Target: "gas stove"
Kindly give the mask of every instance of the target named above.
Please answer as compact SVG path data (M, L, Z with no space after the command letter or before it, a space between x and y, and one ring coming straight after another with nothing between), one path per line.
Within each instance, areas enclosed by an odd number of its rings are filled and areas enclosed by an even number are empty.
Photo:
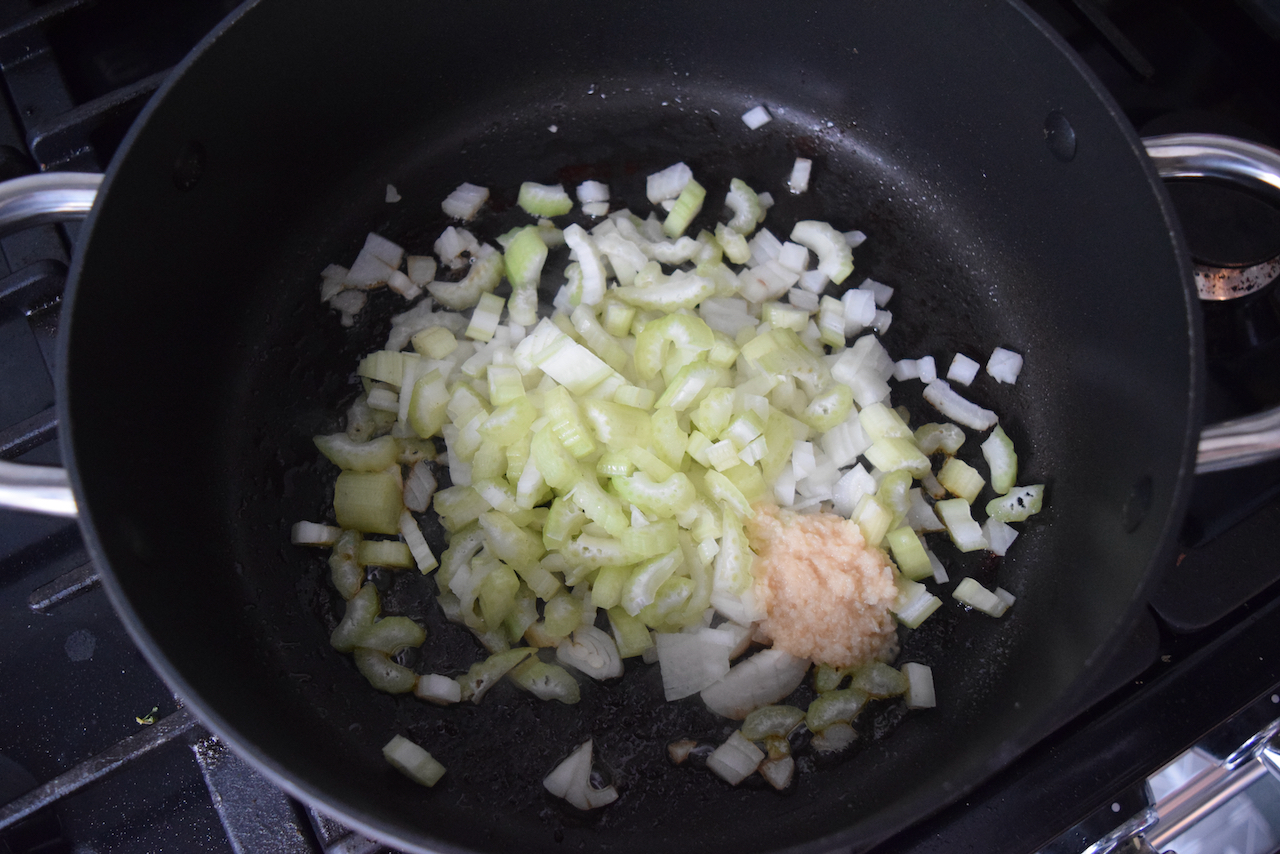
M1156 849L1270 851L1280 849L1280 799L1275 732L1280 715L1280 469L1279 461L1244 470L1199 476L1175 558L1116 664L1085 708L1064 711L1065 724L994 779L885 844L884 850L920 852L1140 850L1130 837L1139 831ZM284 794L208 733L150 669L108 603L74 522L0 511L0 852L371 852L388 850ZM51 170L102 171L133 121L172 67L235 5L231 0L0 0L0 73L7 98L0 112L0 179ZM1280 148L1280 3L1265 0L1032 0L1030 6L1061 34L1100 79L1141 135L1186 132L1226 133ZM1208 421L1224 420L1280 404L1280 213L1235 190L1205 183L1170 186L1201 280L1209 365ZM72 224L43 226L0 239L0 459L59 464L53 382L60 297L78 230ZM1201 800L1226 806L1202 820ZM1197 849L1196 827L1215 844Z

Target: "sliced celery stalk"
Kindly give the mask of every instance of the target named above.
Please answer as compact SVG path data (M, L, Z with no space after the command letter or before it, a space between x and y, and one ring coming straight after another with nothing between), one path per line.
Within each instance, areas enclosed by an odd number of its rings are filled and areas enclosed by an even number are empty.
M537 321L537 286L549 251L537 226L527 226L519 231L506 248L504 259L506 275L512 286L512 294L509 305L512 322L525 326L533 326Z
M395 439L390 436L384 436L364 442L352 441L345 432L336 434L315 436L313 440L319 450L332 462L345 470L368 472L382 471L396 464L400 449Z
M701 210L706 194L706 190L697 181L690 178L676 200L674 205L663 223L663 231L669 238L676 238L683 234L693 219Z
M371 627L380 610L380 603L377 589L372 583L367 583L347 602L344 616L331 635L330 642L334 649L343 652L350 652L355 649L362 637Z
M791 240L805 246L815 252L819 260L818 269L825 274L835 284L840 284L853 270L852 250L842 234L826 223L811 220L797 222L790 235Z
M929 616L941 606L941 600L930 592L923 584L904 578L899 578L897 582L899 591L894 603L890 609L901 624L909 628L916 628Z
M800 709L790 705L767 705L750 712L743 721L741 728L743 736L752 741L763 741L770 737L787 737L806 717L806 713Z
M395 735L383 748L384 758L394 767L416 782L429 787L434 786L446 772L445 767L432 757L430 753L399 735Z
M573 207L573 201L562 185L545 185L532 182L524 182L518 191L517 205L535 217L553 217L569 213Z
M358 646L353 652L354 663L359 671L375 689L391 694L410 693L417 684L417 673L391 661L387 653Z
M749 235L764 218L765 213L758 196L742 179L733 178L724 204L735 214L726 227L743 235Z
M394 568L404 568L416 565L413 556L407 544L398 540L363 540L358 546L356 552L356 559L365 566L382 566Z
M811 702L805 715L805 723L810 732L819 733L836 723L850 723L864 707L869 696L859 688L851 687L844 689L833 690L821 694Z
M649 629L642 620L630 615L620 605L608 608L608 616L617 648L621 658L628 658L640 655L653 646L653 641Z
M980 446L991 472L992 487L1000 495L1006 495L1015 485L1017 476L1017 457L1013 444L1001 426L997 424L990 435Z
M1006 496L995 498L987 504L986 510L989 516L1005 523L1026 520L1029 516L1041 511L1044 491L1044 484L1013 488Z
M988 544L979 523L973 520L969 503L961 498L938 501L933 507L946 527L953 542L963 553L987 548Z
M885 536L896 564L903 575L912 580L917 581L933 575L933 568L924 547L916 533L909 527L904 526L891 531Z
M334 511L340 527L368 533L395 535L399 533L399 517L404 508L401 487L398 477L390 472L366 472L344 471L336 479L334 491Z
M629 615L636 616L646 607L655 601L659 588L682 566L684 558L682 550L677 548L664 555L644 561L636 566L623 588L620 604Z
M421 646L426 637L425 630L409 618L402 616L392 616L376 621L360 635L359 646L392 655L406 648L415 648Z
M956 587L953 591L953 597L964 604L994 617L1000 617L1008 610L1009 603L996 594L988 590L971 577L965 577Z
M462 700L470 700L478 704L484 696L501 678L535 652L532 647L519 647L491 655L485 660L472 665L467 674L457 678L462 687Z
M580 701L580 690L576 680L565 668L534 658L529 658L509 672L510 680L524 690L545 701L554 700L567 704L574 704Z
M905 675L888 664L876 661L868 664L859 669L853 676L851 687L865 692L869 697L882 699L903 694L907 690L908 681Z
M951 457L946 461L937 475L938 482L954 495L971 504L985 486L985 482L977 470L955 457Z

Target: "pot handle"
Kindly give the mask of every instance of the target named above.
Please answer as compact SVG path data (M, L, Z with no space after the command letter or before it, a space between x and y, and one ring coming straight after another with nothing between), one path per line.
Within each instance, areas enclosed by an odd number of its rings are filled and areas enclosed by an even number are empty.
M0 183L0 235L47 223L83 219L92 207L103 176L95 173L53 172L21 177ZM71 517L77 516L77 508L66 471L62 468L26 465L0 461L0 507L30 511L48 515Z
M1165 180L1180 179L1205 179L1229 182L1251 192L1280 208L1280 151L1233 137L1210 134L1172 134L1144 138L1143 143L1160 177ZM1257 414L1207 426L1202 431L1196 460L1196 474L1219 471L1252 465L1280 457L1280 406Z

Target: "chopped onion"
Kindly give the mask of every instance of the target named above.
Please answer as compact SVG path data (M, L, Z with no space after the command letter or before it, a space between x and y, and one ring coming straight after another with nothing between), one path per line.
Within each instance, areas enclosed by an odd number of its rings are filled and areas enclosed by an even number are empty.
M418 513L422 513L426 511L437 488L437 483L430 464L424 460L414 464L405 480L404 489L404 501L406 508Z
M742 119L749 129L755 130L772 120L772 117L763 105L759 105L749 110L742 115Z
M479 210L488 199L489 193L488 189L464 182L451 193L442 203L442 209L447 216L465 221L469 221L475 217Z
M959 383L966 386L970 385L976 376L980 367L979 363L962 354L957 353L947 371L947 380Z
M765 758L765 754L750 741L743 736L740 731L735 730L726 741L712 752L707 761L707 768L732 785L736 785L756 771L760 764Z
M651 204L657 205L666 200L677 198L692 178L692 170L682 161L648 176L646 182L646 195Z
M998 419L994 412L983 408L962 397L952 389L946 380L936 380L927 385L924 391L924 398L948 418L972 429L984 431L995 425Z
M291 542L296 545L333 546L338 540L342 533L341 528L305 521L301 521L294 524L291 530Z
M986 369L988 373L999 382L1011 384L1016 383L1019 374L1023 363L1023 357L1017 353L997 346L993 352L987 364Z
M724 678L701 692L701 697L709 709L728 718L740 720L755 708L779 701L798 687L809 667L807 660L794 657L782 650L772 648L764 650L733 666Z
M412 780L428 787L434 786L446 772L445 767L433 758L429 752L400 735L395 735L383 748L383 754L388 762Z
M386 203L396 203L401 200L401 196L393 184L387 184L386 186L385 199Z
M906 704L909 709L932 708L936 706L936 701L931 667L920 663L910 662L902 665L901 670L908 680L908 685L905 695Z
M788 755L775 759L767 759L761 763L758 770L763 778L767 781L777 790L781 791L789 787L794 777L795 767L794 759Z
M810 159L797 157L795 161L788 182L788 188L792 194L801 194L807 191L810 179L812 163Z
M591 787L592 753L593 749L592 741L589 740L576 749L543 780L544 786L551 794L564 799L577 808L584 811L604 806L617 799L617 791L612 785L599 790Z
M462 692L461 685L455 680L447 676L436 674L424 674L419 677L414 693L419 698L438 705L446 705L456 703L461 701Z
M574 630L571 637L564 640L557 646L557 660L580 671L597 680L615 678L622 675L623 668L616 644L608 634L592 625L583 625Z
M655 633L659 666L662 674L665 698L669 701L680 699L699 692L724 678L730 669L730 656L738 641L734 633L719 629L701 628L693 631L677 633Z

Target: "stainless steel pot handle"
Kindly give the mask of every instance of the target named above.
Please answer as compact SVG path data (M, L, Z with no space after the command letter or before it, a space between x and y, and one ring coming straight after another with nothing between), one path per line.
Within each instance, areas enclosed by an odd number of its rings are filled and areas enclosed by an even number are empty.
M1280 151L1233 137L1207 134L1173 134L1146 138L1142 141L1161 179L1209 179L1233 183L1262 197L1280 208ZM1280 406L1257 414L1208 426L1202 430L1197 457L1196 473L1226 470L1251 465L1280 457Z
M90 173L56 172L27 176L0 183L0 236L40 224L84 218L92 207L102 180L102 175ZM77 516L77 509L66 471L60 468L17 464L0 460L0 507L31 511L49 515L72 517Z
M1280 206L1280 151L1230 137L1204 134L1186 134L1152 137L1142 140L1162 179L1204 178L1231 181L1263 195ZM0 183L0 235L45 223L81 219L91 210L103 176L90 173L55 172L28 176ZM1197 459L1196 472L1226 470L1280 457L1280 407L1256 415L1209 426L1202 433ZM0 507L71 517L77 515L76 504L64 469L30 466L0 461Z

